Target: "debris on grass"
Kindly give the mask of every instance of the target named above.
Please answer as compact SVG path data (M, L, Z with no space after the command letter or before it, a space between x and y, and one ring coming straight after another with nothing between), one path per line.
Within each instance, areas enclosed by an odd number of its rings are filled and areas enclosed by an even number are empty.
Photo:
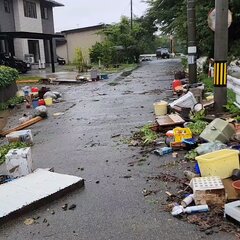
M21 142L12 142L14 143L7 144L0 147L0 164L1 164L5 162L5 156L9 151L9 150L13 149L24 148L31 146L29 144Z

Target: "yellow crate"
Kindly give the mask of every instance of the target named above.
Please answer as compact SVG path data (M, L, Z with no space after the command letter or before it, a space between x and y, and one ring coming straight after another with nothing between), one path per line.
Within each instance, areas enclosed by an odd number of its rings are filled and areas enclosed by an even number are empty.
M182 142L184 139L188 139L192 138L192 133L190 129L188 128L184 128L176 127L178 128L174 128L173 130L175 141L176 142Z
M222 150L221 150L206 154L196 157L200 170L201 174L202 177L211 176L218 176L222 179L226 178L231 177L233 169L239 169L239 150L224 149Z

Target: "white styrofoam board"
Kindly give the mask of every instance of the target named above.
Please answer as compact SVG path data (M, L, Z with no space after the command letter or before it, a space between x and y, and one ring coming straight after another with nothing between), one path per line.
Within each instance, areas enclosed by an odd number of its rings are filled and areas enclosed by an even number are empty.
M236 201L229 203L225 204L224 216L227 217L225 216L229 216L231 217L239 222L240 222L240 201Z
M0 205L0 219L18 211L25 207L38 202L43 199L49 197L54 194L79 183L83 183L83 179L79 177L61 174L50 172L44 169L38 169L38 170L28 175L23 177L4 184L0 185L0 194L1 198Z

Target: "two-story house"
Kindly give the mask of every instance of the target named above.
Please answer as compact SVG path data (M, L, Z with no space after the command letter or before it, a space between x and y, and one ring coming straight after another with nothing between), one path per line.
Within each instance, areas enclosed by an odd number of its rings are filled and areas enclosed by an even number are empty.
M54 51L54 46L49 46L53 44L54 32L53 7L64 6L56 1L50 0L0 0L0 52L4 52L14 54L17 58L24 59L30 54L32 54L34 58L34 62L37 63L40 61L48 63L52 60L49 52Z

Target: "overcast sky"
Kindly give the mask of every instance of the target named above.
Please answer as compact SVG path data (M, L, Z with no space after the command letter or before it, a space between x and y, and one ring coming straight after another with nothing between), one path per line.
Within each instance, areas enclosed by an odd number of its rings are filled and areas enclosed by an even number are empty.
M109 24L114 22L118 22L121 16L124 15L130 17L130 0L58 0L56 1L62 3L66 6L62 7L57 7L54 9L55 27L55 31L59 31L90 26L96 25L100 23L104 23ZM143 15L147 8L147 4L143 3L142 0L133 0L133 11L134 15L139 16Z

